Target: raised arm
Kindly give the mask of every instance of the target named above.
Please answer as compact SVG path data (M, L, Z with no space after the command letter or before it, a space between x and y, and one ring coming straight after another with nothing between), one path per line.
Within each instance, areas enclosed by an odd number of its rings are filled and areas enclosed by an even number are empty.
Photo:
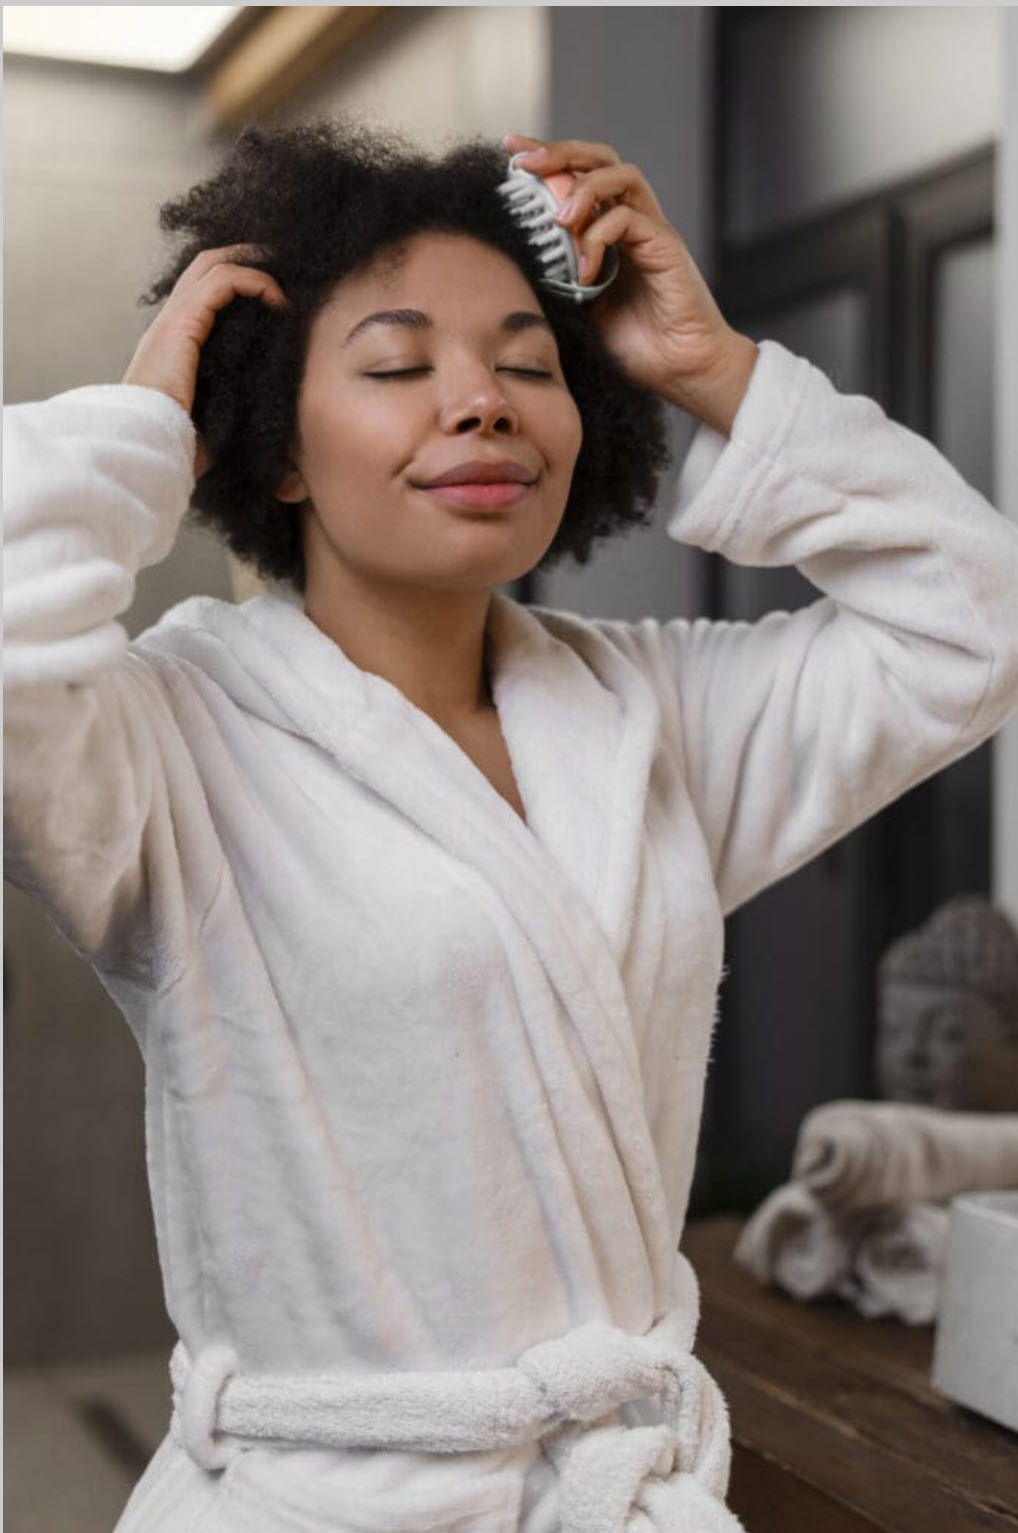
M222 252L206 252L189 267L140 344L123 383L80 388L41 403L13 406L4 411L5 877L38 897L75 948L98 965L150 984L169 972L184 940L180 885L186 875L193 900L211 894L219 870L213 846L180 833L190 804L201 804L200 786L158 677L140 656L129 652L120 616L132 601L137 571L168 554L189 501L200 446L190 416L200 349L218 311L239 291L285 301L267 274L229 261Z
M657 691L673 703L672 723L687 786L704 831L725 914L797 868L909 789L989 738L1018 705L1018 530L982 499L929 443L890 420L871 399L840 395L820 371L775 343L766 342L728 440L705 428L695 439L683 470L669 536L748 566L795 565L824 595L795 613L773 612L756 622L675 621L606 626L653 675Z

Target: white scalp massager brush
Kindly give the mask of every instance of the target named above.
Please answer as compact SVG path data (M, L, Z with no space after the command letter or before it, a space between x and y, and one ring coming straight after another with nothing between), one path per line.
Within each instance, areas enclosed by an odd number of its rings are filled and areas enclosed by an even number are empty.
M552 291L581 303L594 299L614 280L619 268L618 250L613 244L606 247L599 274L600 282L583 285L580 280L577 247L567 227L555 222L557 210L570 194L576 180L569 172L562 172L543 178L526 170L518 163L528 151L522 151L509 158L509 177L496 188L517 221L526 231L545 270L541 285Z

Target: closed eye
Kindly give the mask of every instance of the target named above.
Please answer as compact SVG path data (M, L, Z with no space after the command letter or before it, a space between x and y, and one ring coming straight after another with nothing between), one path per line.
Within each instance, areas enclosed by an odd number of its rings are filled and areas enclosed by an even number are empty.
M368 372L363 376L379 379L386 379L412 377L430 371L430 369L423 367L409 369L374 372ZM505 367L500 370L507 371L522 376L547 380L553 377L552 373L536 369Z

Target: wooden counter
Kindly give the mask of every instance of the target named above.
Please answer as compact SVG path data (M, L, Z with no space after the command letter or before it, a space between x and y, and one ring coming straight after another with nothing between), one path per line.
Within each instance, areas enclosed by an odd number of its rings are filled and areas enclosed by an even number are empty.
M1018 1533L1018 1435L944 1399L929 1383L935 1327L911 1327L889 1319L865 1320L842 1301L824 1300L801 1304L774 1288L762 1288L730 1257L742 1222L735 1217L711 1217L690 1223L680 1244L700 1279L702 1312L695 1350L726 1396L731 1417L733 1458L729 1503L751 1533L986 1533Z

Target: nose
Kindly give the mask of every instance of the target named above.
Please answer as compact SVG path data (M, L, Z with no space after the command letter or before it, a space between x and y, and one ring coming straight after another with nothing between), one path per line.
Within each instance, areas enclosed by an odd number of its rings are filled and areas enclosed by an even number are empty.
M519 428L518 413L507 398L495 373L485 365L472 368L464 367L457 380L450 385L447 398L442 407L442 424L445 431L454 434L478 431L514 434Z

